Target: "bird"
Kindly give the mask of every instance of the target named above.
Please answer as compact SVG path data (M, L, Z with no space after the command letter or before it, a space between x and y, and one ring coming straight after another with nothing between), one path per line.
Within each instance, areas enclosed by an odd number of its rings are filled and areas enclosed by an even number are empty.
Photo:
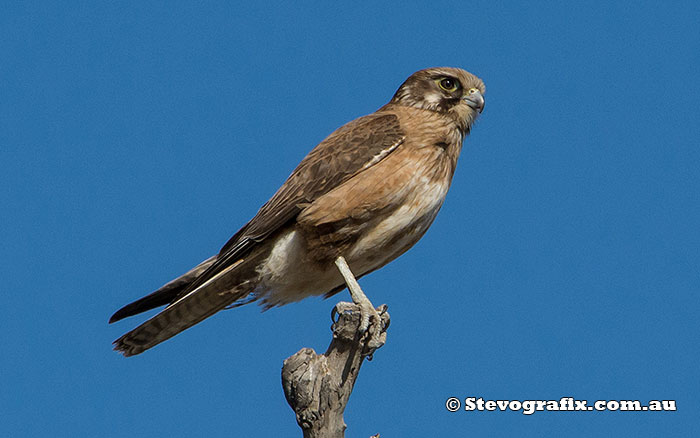
M283 184L249 221L228 240L218 253L152 293L123 307L111 316L109 323L166 305L162 311L114 341L114 349L127 357L140 354L222 310L257 301L265 310L315 296L330 297L348 287L353 301L361 307L360 330L377 336L378 313L357 283L358 279L384 266L411 248L425 233L440 209L450 186L465 137L484 108L485 85L480 78L460 68L438 67L416 71L403 82L388 103L373 113L356 119L338 128L308 153Z

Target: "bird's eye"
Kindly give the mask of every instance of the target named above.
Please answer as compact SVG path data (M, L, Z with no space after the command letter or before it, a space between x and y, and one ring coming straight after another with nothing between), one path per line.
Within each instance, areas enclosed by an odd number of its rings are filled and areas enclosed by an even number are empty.
M459 83L455 80L451 78L444 78L438 81L438 83L439 87L443 90L448 92L452 92L456 91L459 87Z

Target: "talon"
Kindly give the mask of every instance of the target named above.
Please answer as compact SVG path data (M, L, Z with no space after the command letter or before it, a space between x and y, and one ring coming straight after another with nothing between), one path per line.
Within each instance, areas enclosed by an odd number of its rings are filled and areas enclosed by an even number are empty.
M334 324L338 322L337 321L336 317L338 314L337 310L337 306L334 306L331 311L331 320Z

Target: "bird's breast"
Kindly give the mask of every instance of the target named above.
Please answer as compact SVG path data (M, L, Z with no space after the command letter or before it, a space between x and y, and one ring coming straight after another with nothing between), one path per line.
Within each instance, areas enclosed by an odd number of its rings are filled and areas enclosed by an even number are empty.
M398 204L397 208L382 217L376 218L373 225L366 230L349 249L347 257L350 265L359 275L375 270L398 257L413 246L425 233L435 218L445 199L450 183L448 178L436 178L435 175L422 174L419 171L403 189L406 198Z

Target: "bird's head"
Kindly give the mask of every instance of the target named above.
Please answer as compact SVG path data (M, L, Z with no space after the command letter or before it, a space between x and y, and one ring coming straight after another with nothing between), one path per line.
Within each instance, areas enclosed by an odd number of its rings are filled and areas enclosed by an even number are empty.
M395 104L420 108L449 114L459 124L464 126L467 130L478 114L482 112L484 105L485 86L482 80L467 71L457 68L441 67L421 70L410 76L400 87L395 94L390 103Z

